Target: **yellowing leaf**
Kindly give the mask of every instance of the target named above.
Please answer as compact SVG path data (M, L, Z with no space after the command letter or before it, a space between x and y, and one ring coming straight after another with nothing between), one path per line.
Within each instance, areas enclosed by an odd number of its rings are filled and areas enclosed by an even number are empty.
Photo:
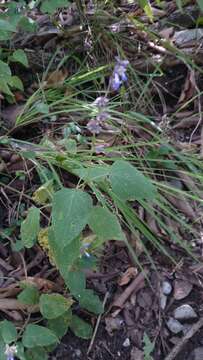
M47 201L51 199L54 192L53 186L53 182L54 181L50 180L48 181L37 189L34 193L32 198L37 204L41 204L43 205L47 203Z

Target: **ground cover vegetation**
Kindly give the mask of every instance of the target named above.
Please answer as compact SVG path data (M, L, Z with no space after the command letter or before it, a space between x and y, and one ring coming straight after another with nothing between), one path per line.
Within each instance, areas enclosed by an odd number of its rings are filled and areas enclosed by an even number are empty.
M202 166L203 144L202 103L202 2L158 1L86 1L49 0L33 1L2 1L0 3L0 100L1 104L0 155L0 360L81 359L192 359L199 359L203 353L201 338L203 322L201 301L202 297L202 211L203 175Z

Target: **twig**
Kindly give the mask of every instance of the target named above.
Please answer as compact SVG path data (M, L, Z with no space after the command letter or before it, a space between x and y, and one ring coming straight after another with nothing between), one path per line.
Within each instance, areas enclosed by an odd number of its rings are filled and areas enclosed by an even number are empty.
M192 327L186 334L177 344L172 350L168 356L163 360L171 360L175 359L177 355L181 350L182 348L185 344L203 325L203 318L200 318L200 320L192 326Z
M90 342L87 352L87 355L89 355L89 353L90 353L94 343L95 339L98 329L99 325L101 320L102 314L100 314L97 319L97 320L94 330L91 341ZM109 296L109 292L106 292L103 302L103 307L105 307L106 302Z
M145 270L139 274L125 290L117 300L115 300L112 306L115 306L119 308L122 308L124 304L129 297L132 293L132 292L137 290L140 289L141 284L143 283L146 278L147 274L148 274L148 270Z

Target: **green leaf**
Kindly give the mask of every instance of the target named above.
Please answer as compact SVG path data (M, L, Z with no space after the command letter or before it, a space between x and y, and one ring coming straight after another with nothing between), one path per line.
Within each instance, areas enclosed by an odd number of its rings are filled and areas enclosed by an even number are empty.
M6 347L5 342L3 340L1 336L0 337L0 360L8 360L6 354L5 356L5 351Z
M4 62L1 59L0 62L0 80L2 79L7 81L11 76L11 71L9 65Z
M40 10L44 13L47 13L51 15L59 8L63 7L67 7L68 4L69 6L70 1L68 0L44 0L42 3Z
M144 335L143 339L144 345L143 349L144 351L144 360L153 360L151 356L149 355L153 352L154 348L154 344L150 339L146 333L144 333Z
M157 190L156 189L150 180L146 177L138 170L128 162L123 160L117 160L111 167L110 176L110 180L112 187L113 192L120 198L125 201L128 200L140 200L147 199L151 200L155 198L157 194Z
M38 289L34 286L29 285L18 295L18 299L21 303L29 305L34 305L38 303L39 301L39 293Z
M80 294L85 290L86 282L85 276L84 272L80 271L69 271L65 274L64 279L66 284L70 291L73 296L79 296L80 298Z
M51 331L55 333L57 337L61 338L67 333L71 320L72 316L72 312L70 308L68 311L61 316L55 319L49 320L48 319L47 326Z
M52 221L54 234L56 239L60 242L60 246L63 247L67 245L75 238L79 235L88 222L90 213L92 206L92 200L90 196L86 193L80 190L72 189L62 189L54 194L53 198Z
M52 331L45 327L37 325L29 324L27 326L23 335L22 341L24 346L28 348L40 347L47 346L57 343L59 341L58 338Z
M100 182L109 176L110 166L93 166L93 167L85 169L80 169L74 170L74 173L82 179L87 182L92 182L90 181L96 182Z
M62 315L70 308L74 301L70 298L66 298L60 294L42 294L40 297L40 303L39 301L40 307L40 311L43 316L47 319L54 319Z
M150 20L153 21L153 13L151 5L149 0L139 0L139 3L142 8L145 12L145 13Z
M26 360L46 360L48 359L48 355L45 349L38 347L33 348L35 349L28 349L25 354L26 354Z
M12 322L5 320L4 321L0 323L0 327L1 333L3 339L6 344L9 344L15 341L17 337L17 331L15 327Z
M46 103L40 102L41 103L36 103L35 107L38 112L44 114L49 114L49 107Z
M24 89L23 83L22 83L21 79L17 76L12 76L9 81L9 85L14 88L19 89L17 90L23 91Z
M25 247L30 248L33 246L35 242L40 229L40 211L39 209L35 207L31 207L28 212L27 218L21 223L21 238L23 243Z
M0 31L0 41L6 41L10 40L12 36L11 35L12 33L7 31L1 30Z
M80 296L77 296L77 298L79 302L81 307L95 314L99 314L103 313L103 307L102 303L99 298L96 294L94 294L93 290L87 289L86 289L81 292Z
M90 218L88 224L92 230L98 237L104 241L111 240L124 240L125 236L122 230L118 220L115 214L111 213L107 208L97 206L99 207L94 207L91 212Z
M57 242L54 235L52 228L50 228L48 234L48 238L50 249L53 255L54 259L54 260L62 276L65 277L67 274L69 269L80 255L80 238L78 237L68 245L63 248L60 246L60 242Z
M92 334L92 329L91 325L87 323L83 320L77 316L73 315L72 318L70 326L71 329L74 333L77 336L84 339L88 339L91 338Z
M0 34L2 30L3 31L14 32L16 31L16 26L9 22L9 21L2 19L0 19Z
M20 63L26 67L28 67L29 66L28 61L28 59L26 54L22 49L19 49L15 50L10 58L10 60L14 62L18 62Z
M198 5L201 10L202 12L203 10L203 0L197 0Z
M54 192L53 184L53 180L48 180L47 182L42 185L34 192L33 197L32 197L34 201L38 204L46 204L47 201L51 199Z
M1 78L1 74L0 77L0 92L1 92L12 97L13 97L13 94L10 90L8 86L8 84L6 80L2 79Z
M37 25L36 21L35 21L31 18L27 16L23 16L22 18L21 16L20 22L19 20L18 27L19 27L23 30L29 32L35 32L37 29Z

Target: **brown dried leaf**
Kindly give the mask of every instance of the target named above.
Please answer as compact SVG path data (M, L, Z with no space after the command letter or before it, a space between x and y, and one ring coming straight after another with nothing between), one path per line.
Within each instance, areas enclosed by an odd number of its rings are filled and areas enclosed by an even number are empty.
M179 104L185 102L186 102L192 98L195 94L196 90L196 86L195 73L192 69L191 71L189 71L183 88L178 101Z
M64 70L56 70L50 73L44 83L44 86L47 87L58 87L62 86L68 74L68 72L65 68Z
M128 268L118 281L118 285L122 286L127 285L130 281L131 279L135 278L138 272L138 271L135 267L132 267Z

